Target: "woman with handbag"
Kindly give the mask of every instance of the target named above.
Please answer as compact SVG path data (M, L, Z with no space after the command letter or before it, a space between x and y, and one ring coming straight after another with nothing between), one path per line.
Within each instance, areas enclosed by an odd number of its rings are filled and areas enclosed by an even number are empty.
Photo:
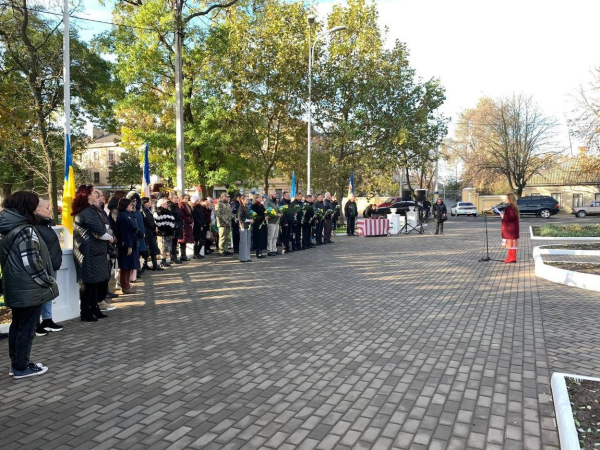
M435 234L437 235L439 234L444 235L444 223L447 219L447 209L441 197L438 197L437 201L433 206L433 215L436 222L436 230Z
M99 303L105 299L108 292L108 282L110 278L110 271L108 262L109 252L109 244L115 240L110 232L108 223L97 207L98 192L90 185L81 185L77 190L72 204L73 226L73 253L77 276L80 286L80 302L81 320L87 322L97 322L98 318L108 317L100 312Z
M507 263L517 263L516 254L518 246L518 241L520 236L519 231L519 210L516 197L513 193L509 193L506 198L506 202L508 205L500 215L502 220L501 225L501 237L506 240L505 246L508 251L508 255L504 262Z

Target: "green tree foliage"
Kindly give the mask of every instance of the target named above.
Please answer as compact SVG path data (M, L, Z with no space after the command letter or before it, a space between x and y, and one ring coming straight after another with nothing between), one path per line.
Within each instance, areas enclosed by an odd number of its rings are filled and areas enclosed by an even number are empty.
M48 194L55 219L57 218L57 200L59 190L62 186L61 175L64 160L61 133L55 119L62 106L63 98L62 71L63 67L62 35L59 31L60 21L43 17L35 11L41 5L25 0L6 0L0 8L0 62L3 74L19 86L19 114L8 128L11 136L22 137L7 145L5 139L0 140L0 147L5 157L12 161L21 160L28 174L25 178L32 181L30 188L43 187L41 193ZM90 50L87 45L79 40L76 31L71 32L71 92L74 99L72 113L75 124L91 114L106 119L112 118L111 105L103 94L112 88L110 77L109 63ZM17 171L13 175L20 178L21 174Z
M119 161L110 168L108 179L112 186L125 188L127 186L129 190L133 190L137 184L140 184L142 177L142 164L141 159L142 157L141 152L130 149L122 153Z

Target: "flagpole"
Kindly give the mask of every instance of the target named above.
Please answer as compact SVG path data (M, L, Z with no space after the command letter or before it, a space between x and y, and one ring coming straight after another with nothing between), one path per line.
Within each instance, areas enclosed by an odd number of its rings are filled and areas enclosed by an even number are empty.
M70 140L70 41L69 8L69 0L64 0L63 11L63 52L64 100L64 116L65 120L64 124L65 144L64 149L66 158ZM70 231L65 226L64 231L64 248L73 248L73 236ZM66 208L69 213L71 208ZM63 193L63 201L64 199L64 191ZM63 204L63 206L63 212L65 209Z

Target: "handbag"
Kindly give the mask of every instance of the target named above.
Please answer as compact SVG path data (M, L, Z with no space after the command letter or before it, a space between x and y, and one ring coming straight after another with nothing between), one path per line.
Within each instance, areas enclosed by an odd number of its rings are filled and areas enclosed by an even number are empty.
M4 263L0 268L0 295L3 295L3 293L2 274L7 263L10 255L10 253L20 231L28 225L24 225L19 228L16 229L18 230L15 234L15 236L9 247L8 251L6 255L6 259ZM1 246L0 248L0 253L1 251Z
M209 229L206 233L206 239L209 240L213 240L213 235L211 231Z

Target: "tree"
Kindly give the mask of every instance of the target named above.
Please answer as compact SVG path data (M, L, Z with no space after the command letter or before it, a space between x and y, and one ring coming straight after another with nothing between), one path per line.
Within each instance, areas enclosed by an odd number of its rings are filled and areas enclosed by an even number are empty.
M120 161L112 166L109 172L108 182L114 187L118 186L120 187L129 186L130 191L134 189L136 185L141 183L142 177L142 169L140 156L140 152L135 150L130 149L121 154Z
M28 113L29 121L27 125L31 146L12 150L17 152L14 156L21 158L27 165L28 169L40 177L43 185L47 186L52 211L56 220L58 213L57 202L59 187L59 172L62 168L63 159L60 132L53 119L63 102L62 69L62 35L58 30L61 22L43 18L35 11L37 4L29 4L27 0L6 0L0 8L0 50L1 64L4 74L12 73L19 77L24 89L19 92ZM77 34L74 30L71 35L71 72L74 121L84 115L86 110L91 111L110 110L110 105L106 105L103 95L106 86L110 85L109 64L95 53L90 51L86 44L78 40Z
M476 161L470 161L477 170L484 170L488 174L501 175L507 182L510 189L520 198L527 183L539 170L550 167L555 161L560 152L554 147L553 140L556 122L542 113L531 97L523 95L515 95L497 100L483 99L478 105L475 111L463 115L461 121L471 118L478 120L461 123L457 139L468 147L467 155L474 157Z
M570 125L573 126L575 136L583 141L588 148L597 153L600 152L600 66L592 72L593 79L585 89L582 85L576 97L577 105L574 118L570 120Z

